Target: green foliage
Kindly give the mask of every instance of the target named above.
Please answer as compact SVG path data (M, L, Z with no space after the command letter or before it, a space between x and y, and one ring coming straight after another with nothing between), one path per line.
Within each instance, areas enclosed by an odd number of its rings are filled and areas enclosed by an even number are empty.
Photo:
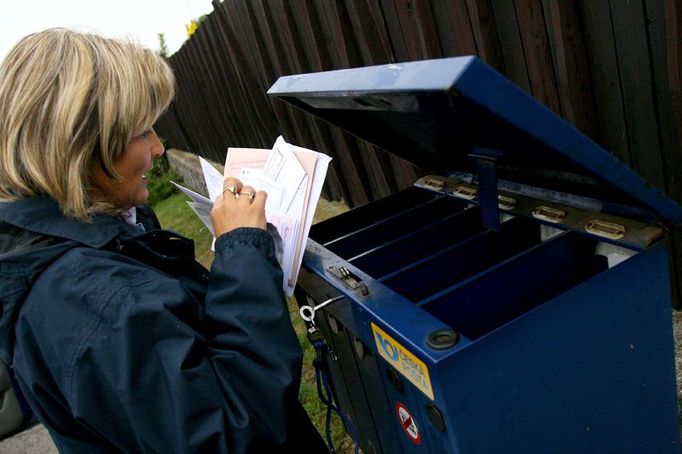
M166 42L164 33L158 33L157 36L158 36L159 44L159 49L158 54L165 59L169 58L168 49Z
M168 181L171 180L178 182L179 177L175 171L171 169L165 154L155 160L153 169L147 174L148 182L147 188L149 193L148 204L153 206L161 201L166 199L176 191L176 188Z

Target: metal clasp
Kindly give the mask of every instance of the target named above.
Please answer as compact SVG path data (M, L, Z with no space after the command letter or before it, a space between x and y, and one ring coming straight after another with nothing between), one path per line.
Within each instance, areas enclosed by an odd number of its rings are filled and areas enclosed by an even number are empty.
M516 207L517 203L516 199L507 196L499 195L498 196L498 206L499 208L507 211L511 211L512 210Z
M562 210L542 205L538 207L532 211L532 216L537 219L543 220L547 222L554 223L560 223L564 220L566 216L566 212Z
M427 178L422 181L424 186L437 191L442 191L444 187L444 181L433 178Z
M453 188L453 195L469 200L473 200L477 196L478 192L476 188L464 185L460 185Z
M360 280L355 276L344 266L337 268L334 266L330 266L328 269L329 272L337 278L341 280L348 288L353 289L360 287Z
M615 240L622 238L625 234L627 230L626 227L620 224L594 219L590 219L585 225L585 230L590 233L602 237Z

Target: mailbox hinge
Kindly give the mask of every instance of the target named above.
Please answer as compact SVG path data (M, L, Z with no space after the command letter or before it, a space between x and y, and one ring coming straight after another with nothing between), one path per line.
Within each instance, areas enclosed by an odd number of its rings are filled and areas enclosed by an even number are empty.
M498 150L482 148L477 148L468 155L476 160L476 172L478 180L478 195L482 224L487 228L496 231L500 231L500 216L498 194L498 182L496 168L497 160L502 156L502 152Z

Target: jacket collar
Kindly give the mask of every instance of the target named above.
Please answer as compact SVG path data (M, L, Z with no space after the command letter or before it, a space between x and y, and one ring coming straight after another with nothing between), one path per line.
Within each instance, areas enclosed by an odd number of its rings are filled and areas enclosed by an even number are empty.
M90 247L101 248L118 236L124 239L131 238L141 233L139 229L112 215L103 214L95 216L90 224L66 217L62 214L57 203L52 199L45 197L32 197L9 202L0 202L0 220L26 230L64 239L75 241Z

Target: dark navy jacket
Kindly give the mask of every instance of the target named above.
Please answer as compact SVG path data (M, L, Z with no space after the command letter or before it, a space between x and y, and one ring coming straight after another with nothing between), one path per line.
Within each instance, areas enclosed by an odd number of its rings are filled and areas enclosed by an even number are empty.
M301 354L282 292L282 273L275 259L272 237L260 229L242 228L221 236L215 243L216 255L210 274L194 261L192 241L159 229L150 210L138 209L146 233L112 216L97 216L90 225L62 217L55 202L44 197L0 204L0 357L12 367L18 383L38 419L46 426L61 452L205 452L319 452L326 449L298 401Z

